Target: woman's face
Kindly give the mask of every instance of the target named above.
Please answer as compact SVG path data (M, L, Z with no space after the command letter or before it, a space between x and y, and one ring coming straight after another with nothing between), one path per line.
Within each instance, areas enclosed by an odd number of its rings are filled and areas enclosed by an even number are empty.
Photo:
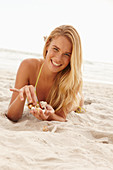
M50 70L51 71L55 73L56 73L64 69L65 68L66 68L70 61L72 49L72 45L70 41L64 36L59 36L57 37L56 37L52 40L50 44L47 48L47 52L48 50L46 57L46 61L48 65L48 67Z

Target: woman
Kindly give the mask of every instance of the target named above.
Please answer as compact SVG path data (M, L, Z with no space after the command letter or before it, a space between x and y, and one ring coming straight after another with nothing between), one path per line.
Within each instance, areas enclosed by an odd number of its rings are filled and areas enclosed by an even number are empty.
M75 111L78 107L83 105L82 88L82 72L81 74L82 56L81 43L79 35L76 30L72 26L68 25L62 25L53 30L50 35L46 40L43 52L44 59L27 59L22 62L18 70L14 89L9 89L13 92L10 104L8 109L7 116L10 120L14 121L18 121L22 116L23 111L26 98L27 98L28 102L35 106L37 103L37 98L40 106L39 108L33 107L35 109L31 109L30 112L32 114L37 118L41 120L49 120L62 121L66 121L66 115L71 111ZM43 111L42 105L44 106L45 110ZM41 101L45 101L42 104Z

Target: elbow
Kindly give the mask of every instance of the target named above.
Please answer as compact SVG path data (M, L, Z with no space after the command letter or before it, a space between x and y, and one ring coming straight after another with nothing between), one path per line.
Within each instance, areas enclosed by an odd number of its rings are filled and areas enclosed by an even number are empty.
M21 118L10 115L12 114L7 113L6 116L9 120L16 123L17 122L19 122L17 121Z
M64 117L62 122L67 122L67 119L65 118Z
M61 117L60 120L62 122L67 122L66 115L64 114L61 116L59 117Z

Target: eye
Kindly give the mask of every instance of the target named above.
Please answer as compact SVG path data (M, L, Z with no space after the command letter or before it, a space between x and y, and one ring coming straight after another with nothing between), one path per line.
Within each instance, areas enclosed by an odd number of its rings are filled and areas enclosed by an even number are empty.
M64 54L66 57L70 57L72 55L67 53L66 53Z
M53 51L58 51L58 48L54 48L56 47L52 48L55 50Z

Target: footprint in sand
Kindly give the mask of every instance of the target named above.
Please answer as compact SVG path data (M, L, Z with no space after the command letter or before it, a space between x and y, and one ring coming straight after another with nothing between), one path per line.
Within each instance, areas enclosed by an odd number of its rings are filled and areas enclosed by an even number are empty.
M92 100L88 99L84 101L85 106L86 105L90 105L92 102Z
M98 143L109 144L113 144L113 134L105 132L107 133L104 132L94 131L93 132L92 130L91 135L94 136L92 137L96 139L96 141L100 142Z

